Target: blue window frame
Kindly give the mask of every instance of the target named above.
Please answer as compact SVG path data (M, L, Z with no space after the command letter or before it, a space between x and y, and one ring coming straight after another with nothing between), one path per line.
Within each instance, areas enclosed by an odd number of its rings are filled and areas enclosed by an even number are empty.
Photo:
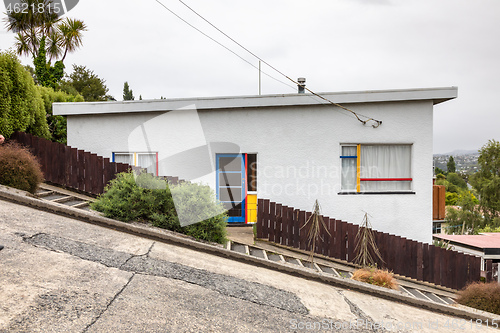
M244 154L216 154L216 166L217 172L216 181L217 197L219 201L221 201L227 210L229 215L228 222L231 223L245 223L246 211L246 182L245 159Z

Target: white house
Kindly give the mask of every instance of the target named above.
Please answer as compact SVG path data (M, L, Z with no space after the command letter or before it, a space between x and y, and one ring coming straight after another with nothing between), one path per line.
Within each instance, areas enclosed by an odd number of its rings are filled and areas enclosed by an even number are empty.
M425 242L432 242L432 184L433 106L457 97L457 87L441 88L329 93L320 94L328 99L356 112L363 119L373 118L382 122L379 126L372 120L363 125L352 113L309 94L300 94L110 102L80 103L54 103L54 114L67 116L68 130L68 145L89 151L114 160L147 167L149 171L159 175L177 176L183 179L202 182L211 186L230 211L230 223L255 222L256 196L304 210L311 210L317 198L325 215L353 223L361 223L365 212L370 215L373 227L378 230Z

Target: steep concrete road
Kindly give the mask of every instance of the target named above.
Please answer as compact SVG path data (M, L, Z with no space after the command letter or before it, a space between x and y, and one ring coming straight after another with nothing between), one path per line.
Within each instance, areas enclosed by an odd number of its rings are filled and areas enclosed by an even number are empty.
M149 240L0 200L0 243L6 247L0 253L0 332L303 332L320 331L343 332L441 332L488 331L487 327L398 303L338 288L271 270L177 246Z

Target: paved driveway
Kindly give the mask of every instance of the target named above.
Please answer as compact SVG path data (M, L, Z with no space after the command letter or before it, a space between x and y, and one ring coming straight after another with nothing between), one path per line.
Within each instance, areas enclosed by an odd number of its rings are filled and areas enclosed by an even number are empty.
M149 240L0 200L0 243L6 247L0 253L0 332L295 332L327 331L358 332L399 331L430 332L444 331L464 332L459 326L475 331L487 331L484 325L479 329L467 322L431 312L263 268L182 247Z

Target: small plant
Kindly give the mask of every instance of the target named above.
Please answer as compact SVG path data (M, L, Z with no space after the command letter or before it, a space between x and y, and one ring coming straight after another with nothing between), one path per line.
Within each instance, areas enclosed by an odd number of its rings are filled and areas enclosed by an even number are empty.
M375 241L374 234L373 230L369 222L367 213L366 212L362 224L359 229L355 239L355 251L356 255L354 259L354 263L358 264L364 267L372 266L376 266L376 261L377 259L383 262L382 258ZM372 252L376 258L372 257Z
M453 247L449 245L450 241L438 240L434 240L433 243L434 246L440 247L447 250L451 250L452 248Z
M467 306L499 315L500 315L500 285L498 282L482 283L477 282L469 285L463 290L458 293L457 303Z
M12 187L35 194L36 191L39 185L43 180L43 176L40 165L34 156L26 149L14 143L10 143L5 145L0 145L0 184Z
M305 227L310 223L307 236L308 244L311 248L310 257L311 266L313 264L313 260L316 242L316 239L320 238L321 226L325 229L326 232L331 236L325 224L320 212L320 207L318 201L316 200L312 214L306 222L300 229L300 230Z
M398 285L396 280L393 275L393 274L386 270L381 270L373 267L371 268L364 268L357 270L353 273L352 279L362 282L364 282L383 287L390 289L398 289Z

